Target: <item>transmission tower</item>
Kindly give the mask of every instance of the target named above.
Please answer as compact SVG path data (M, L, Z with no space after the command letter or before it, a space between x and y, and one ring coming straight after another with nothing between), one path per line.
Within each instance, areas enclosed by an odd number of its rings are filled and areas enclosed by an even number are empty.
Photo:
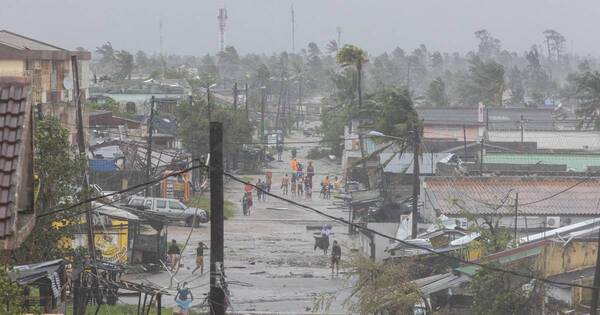
M226 23L228 18L227 13L227 9L224 7L219 9L218 22L219 20L219 47L222 53L225 49L225 43Z

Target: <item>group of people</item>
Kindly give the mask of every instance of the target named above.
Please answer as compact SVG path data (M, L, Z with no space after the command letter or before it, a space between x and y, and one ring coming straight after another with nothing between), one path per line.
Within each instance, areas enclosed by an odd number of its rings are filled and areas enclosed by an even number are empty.
M177 310L174 314L184 315L188 314L189 309L194 298L190 288L187 287L188 283L183 281L183 284L177 288L177 293L174 298L177 306ZM181 259L181 251L175 239L173 239L168 249L167 263L171 264L171 270L176 269ZM209 248L200 240L196 249L196 268L192 272L192 274L199 269L202 275L204 272L204 250Z
M290 162L291 172L291 177L286 173L281 180L281 189L283 195L287 195L290 190L292 195L301 197L304 196L308 199L312 199L313 179L316 172L311 160L306 167L294 157Z
M318 248L323 250L325 255L326 255L329 248L329 240L330 236L334 234L332 230L332 226L328 224L323 224L321 230L315 237L314 251ZM333 275L334 269L339 275L339 265L341 257L341 248L336 240L334 240L331 251L331 270Z

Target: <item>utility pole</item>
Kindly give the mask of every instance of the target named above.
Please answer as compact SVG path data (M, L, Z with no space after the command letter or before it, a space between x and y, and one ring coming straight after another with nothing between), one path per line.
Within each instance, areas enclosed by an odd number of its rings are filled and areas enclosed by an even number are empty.
M249 121L248 101L248 83L245 83L245 91L244 89L245 97L245 104L246 120Z
M520 120L520 141L522 145L524 141L524 121L523 116L521 113Z
M302 109L302 75L298 81L299 86L298 87L298 106L296 110L296 111L297 119L296 117L297 123L297 127L299 127L300 114L299 116L299 114Z
M463 123L463 133L464 147L465 159L467 155L467 146L466 131L466 127Z
M79 83L78 62L77 55L71 56L71 61L73 80L73 97L77 111L77 138L79 154L86 158L85 143L83 125L83 115L82 111L80 90ZM95 239L91 203L87 202L85 208L86 206L87 239L88 249L92 264L91 270L94 277L91 294L93 295L97 286L97 271L95 266L96 260ZM80 287L79 274L75 282L77 287L74 293L74 314L79 315L82 310L81 306L84 310L87 303L87 299L86 294L81 294ZM83 190L86 194L90 192L89 185L89 178L87 168L83 172Z
M294 54L295 50L295 16L294 7L292 3L291 8L291 29L292 35L291 33L292 41L292 51Z
M260 139L259 143L261 144L261 155L260 153L261 159L259 166L260 164L261 166L264 161L265 157L264 141L265 142L264 138L265 136L265 102L265 87L261 88L261 112L260 135Z
M210 174L210 195L211 214L210 218L211 224L210 270L210 285L209 302L211 314L220 315L225 315L225 294L222 286L224 270L223 266L224 256L224 235L223 226L224 222L223 209L224 200L223 185L223 127L221 122L210 122L210 166L209 170Z
M517 241L517 231L518 215L518 211L519 195L517 191L515 199L515 212L514 231L514 235L515 245Z
M482 137L480 144L481 142L480 149L480 165L479 174L481 177L483 173L483 169L484 147L484 140Z
M210 85L208 85L207 88L207 103L208 117L208 121L210 122L212 121L211 116L212 108L210 94Z
M237 86L237 82L234 82L233 93L233 106L234 110L237 110L238 92Z
M151 180L152 156L152 146L153 130L154 112L155 102L155 98L153 95L151 98L150 111L150 115L148 123L147 148L146 146L146 160L145 181L148 182ZM148 185L145 190L145 196L150 198L151 194L151 187Z
M419 214L418 207L418 201L420 193L420 169L419 165L420 145L420 141L419 128L420 127L416 126L413 132L413 178L412 209L412 227L411 236L414 240L417 236L418 232L418 226L417 219Z
M597 250L596 266L595 271L593 283L592 298L591 304L590 315L598 315L597 309L598 307L598 301L600 290L599 291L600 283L600 250ZM598 249L600 249L600 232L599 230L598 239Z
M341 41L341 34L342 30L340 26L337 26L336 28L337 36L337 40L338 48L339 50L342 46Z

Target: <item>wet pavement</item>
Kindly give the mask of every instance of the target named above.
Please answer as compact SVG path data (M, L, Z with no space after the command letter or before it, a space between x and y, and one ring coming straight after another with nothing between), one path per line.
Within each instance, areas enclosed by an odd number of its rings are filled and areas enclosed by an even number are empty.
M330 257L321 250L313 251L315 230L307 230L307 226L319 226L325 223L332 224L334 233L330 241L338 240L342 247L342 262L352 244L348 236L346 226L339 224L310 211L271 197L264 202L258 202L254 194L254 207L250 216L243 216L240 203L244 185L226 179L225 198L238 204L234 218L225 221L225 272L230 293L231 304L235 313L247 313L264 314L268 313L293 314L311 313L315 304L323 300L331 302L330 308L316 313L339 314L349 313L343 307L344 300L348 295L350 282L342 272L338 275L332 275L329 265ZM192 274L195 264L195 249L199 240L210 245L210 225L206 224L193 230L188 243L182 254L183 265L174 277L173 289L178 282L188 281L195 298L193 309L201 304L209 288L209 250L205 250L205 273L201 276L198 271ZM286 139L286 150L283 155L284 162L271 162L267 168L273 172L272 193L280 195L280 180L284 173L290 171L291 146L297 147L299 161L307 166L306 154L310 148L320 144L316 143L293 144L289 142L306 141L319 141L314 137L307 137L298 132ZM347 213L332 200L322 200L316 190L310 199L288 197L337 217L347 217ZM325 174L340 175L340 165L333 161L322 159L313 162L316 174L313 180L314 190L319 189L319 184ZM171 277L166 271L159 274L137 274L128 276L131 280L149 282L165 287L170 287ZM168 232L168 239L176 239L180 245L185 243L191 229L180 226L170 226ZM264 179L264 175L239 175L246 179L251 178L254 184L258 178ZM171 298L165 298L163 304L169 306L175 304Z

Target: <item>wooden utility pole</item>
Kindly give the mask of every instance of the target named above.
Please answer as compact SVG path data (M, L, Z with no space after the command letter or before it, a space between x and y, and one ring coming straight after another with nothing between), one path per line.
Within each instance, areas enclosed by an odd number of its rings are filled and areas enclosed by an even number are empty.
M150 115L148 123L147 145L146 148L146 158L145 181L149 183L151 179L152 159L152 148L153 128L154 114L155 102L155 98L156 97L152 96L150 106ZM149 184L145 190L145 196L150 198L151 194L151 188Z
M224 256L224 235L223 226L224 222L223 209L224 200L223 185L223 128L221 122L210 122L210 181L211 229L210 268L210 285L209 302L211 314L220 315L225 315L225 294L222 285L222 279L224 272L223 264Z
M420 127L416 126L413 132L413 177L412 208L412 225L411 236L414 240L417 236L418 232L418 224L417 219L419 215L418 206L418 201L420 193L420 169L419 165L420 145L420 141L419 128Z
M237 82L234 83L233 92L233 109L236 110L237 110L238 94Z
M73 80L73 98L76 106L77 114L77 138L79 154L87 159L86 155L83 120L79 82L78 64L77 55L71 56L71 61ZM95 265L96 261L95 239L91 203L87 202L85 206L86 210L87 237L88 249L92 264L92 274L94 275L94 279L92 282L92 296L94 293L95 287L97 287L97 273ZM82 306L84 310L87 303L87 299L85 294L81 295L80 286L74 291L74 314L77 315L81 314ZM83 190L86 194L90 192L89 185L89 177L87 167L83 174ZM79 274L78 277L75 281L75 284L80 284L79 278Z
M598 301L600 290L599 291L600 283L600 250L597 250L596 266L595 271L593 283L592 298L591 304L590 315L598 315ZM599 230L598 239L598 249L600 249L600 232Z

